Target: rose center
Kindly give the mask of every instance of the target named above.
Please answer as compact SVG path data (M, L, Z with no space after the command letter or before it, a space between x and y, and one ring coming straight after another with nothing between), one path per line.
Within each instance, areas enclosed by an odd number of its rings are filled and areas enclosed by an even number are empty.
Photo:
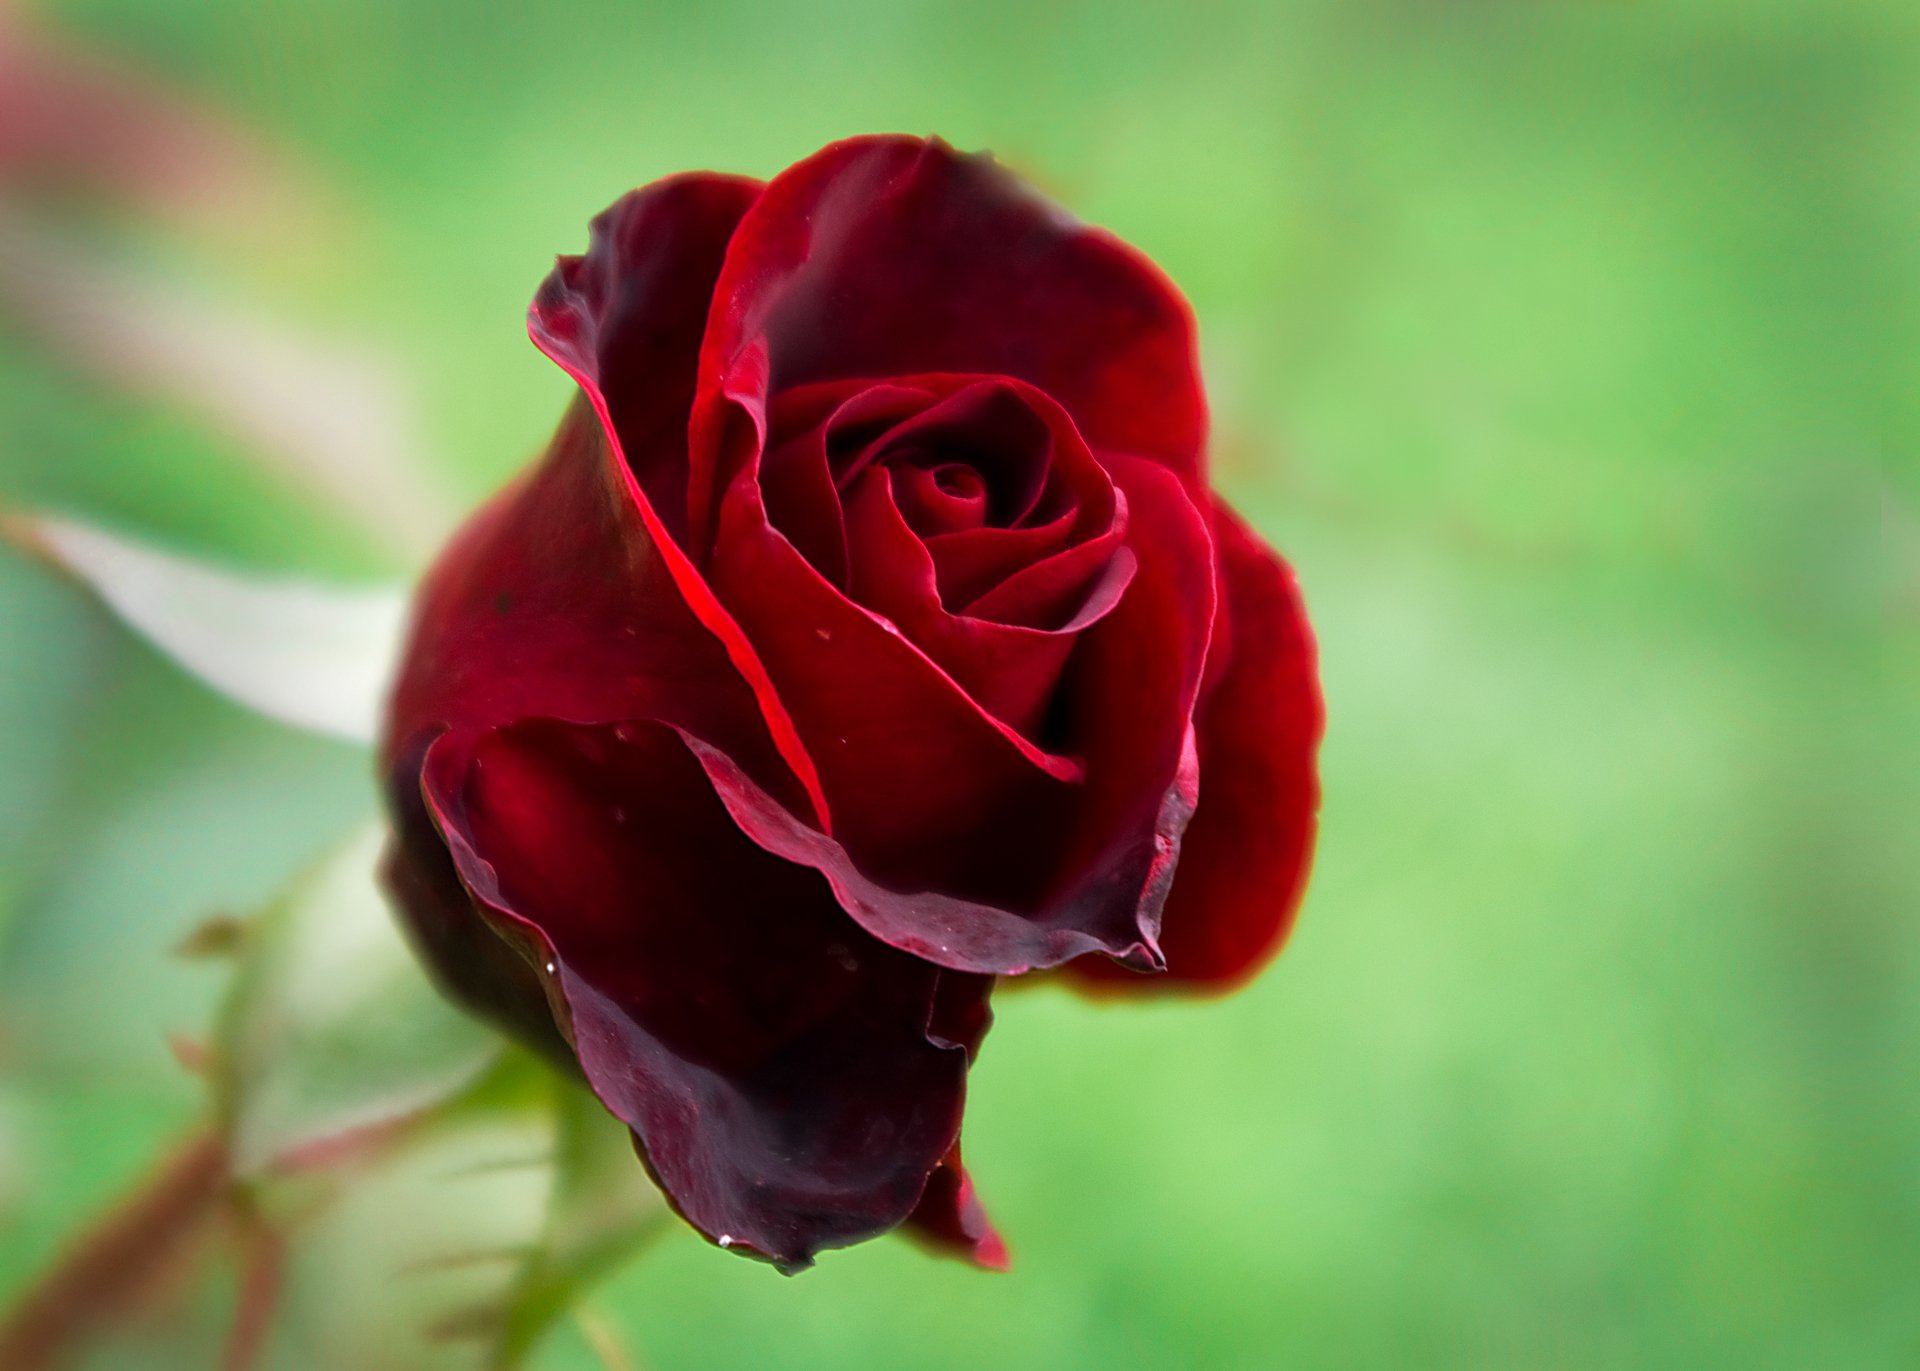
M942 613L1037 630L1059 628L1081 616L1097 594L1103 602L1125 581L1107 578L1121 534L1113 486L1063 414L1011 383L992 378L962 382L942 377L923 382L847 383L784 395L774 409L761 483L769 519L827 579L862 604L910 631Z

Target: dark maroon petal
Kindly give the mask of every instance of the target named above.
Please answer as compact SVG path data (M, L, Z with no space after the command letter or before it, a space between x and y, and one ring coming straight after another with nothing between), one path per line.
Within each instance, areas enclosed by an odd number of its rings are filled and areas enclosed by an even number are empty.
M985 156L963 156L937 140L872 136L837 143L775 177L742 222L728 250L702 352L692 497L695 538L704 537L725 474L705 469L725 418L710 411L743 351L764 339L774 392L823 380L943 371L1000 374L1027 381L1062 403L1094 450L1142 454L1175 469L1197 499L1204 493L1205 408L1197 376L1191 314L1177 291L1145 257L1102 231L1077 223Z
M525 941L512 927L497 927L478 912L437 829L423 793L422 776L426 753L436 737L421 737L389 771L388 799L393 819L393 836L383 857L382 875L410 941L444 993L537 1051L563 1070L578 1069L570 1046L556 1026L547 999L539 962L526 951Z
M1169 974L1152 982L1118 973L1126 988L1230 988L1245 980L1277 952L1297 912L1315 837L1319 792L1315 758L1324 720L1312 638L1293 573L1224 503L1216 502L1214 523L1224 597L1226 662L1202 700L1198 721L1200 800L1184 839L1178 870L1163 913L1161 939ZM1068 970L1106 985L1116 980L1114 968L1094 958L1075 963Z
M1122 872L1143 886L1141 924L1152 937L1193 800L1194 747L1192 722L1216 614L1212 540L1205 516L1189 500L1176 475L1145 459L1109 456L1109 469L1128 506L1130 548L1140 562L1137 576L1112 612L1083 633L1060 690L1065 732L1062 746L1086 766L1086 792L1073 834L1059 858L1063 874L1095 870Z
M1139 970L1157 969L1160 955L1142 922L1156 922L1164 887L1145 895L1146 869L1130 870L1120 860L1081 876L1068 895L1030 912L946 893L936 888L892 888L871 877L837 840L796 819L789 809L758 788L728 755L688 735L687 740L737 824L757 845L790 861L812 867L826 876L842 909L885 943L946 968L982 974L1009 975L1055 966L1088 952L1118 957ZM1018 834L1026 840L1020 848L964 845L969 851L993 850L996 859L981 876L1035 880L1036 858L1045 875L1054 875L1064 825L1072 823L1074 792L1056 795L1053 809L1037 807L1024 795L1004 813L1006 839Z
M716 278L734 228L761 193L759 182L709 173L672 177L628 194L590 222L589 250L582 256L563 256L539 289L528 316L533 338L547 355L601 394L618 443L657 515L676 538L685 538L687 462L686 429L694 395L698 352Z
M575 402L539 467L477 514L449 545L422 585L387 724L386 755L416 754L427 739L450 727L468 734L534 715L587 723L647 717L679 725L728 748L751 772L805 810L806 792L786 768L756 700L723 644L694 616L640 515L628 481L589 406Z
M1007 1245L993 1226L979 1200L971 1178L962 1165L957 1143L953 1152L931 1176L919 1205L909 1217L903 1231L922 1240L933 1251L960 1256L983 1268L1004 1272L1011 1266Z
M678 736L651 725L578 726L529 720L462 744L443 738L427 756L425 794L466 886L495 919L522 932L589 1082L610 1110L632 1127L644 1159L679 1212L714 1241L798 1270L823 1250L891 1230L911 1215L958 1137L967 1065L987 1024L985 979L957 977L877 942L845 916L818 875L769 855L742 836Z
M663 569L694 618L720 643L735 671L747 683L778 753L806 792L808 809L827 822L817 775L751 644L691 564L674 531L685 528L680 497L689 463L683 419L691 399L684 352L700 329L720 248L755 191L754 184L723 177L693 176L670 179L629 195L596 221L587 258L561 258L529 308L528 329L537 345L578 383L601 428L599 479L611 487L614 533L630 549L646 544L649 564ZM574 562L602 583L590 589L581 578L567 588L593 599L619 601L628 588L616 570L623 563L603 546L584 553L569 546L573 534L557 521L529 556ZM639 669L664 678L676 674L673 663L651 668L642 662ZM672 689L693 694L691 683L679 682ZM631 717L665 717L638 709Z

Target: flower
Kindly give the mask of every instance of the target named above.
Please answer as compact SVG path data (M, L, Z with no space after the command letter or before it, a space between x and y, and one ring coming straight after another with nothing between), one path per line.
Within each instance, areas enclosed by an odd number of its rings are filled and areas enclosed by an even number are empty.
M986 157L903 136L838 142L765 184L713 174L676 176L628 195L594 221L587 255L561 258L530 308L531 336L581 387L545 457L458 533L421 588L382 752L397 832L388 877L417 943L450 992L584 1073L681 1215L716 1243L798 1270L817 1253L904 1225L990 1265L1005 1257L958 1160L965 1074L987 1028L995 978L1050 972L1107 990L1234 985L1273 953L1298 903L1314 829L1320 705L1311 640L1291 572L1209 490L1191 317L1177 291L1136 250L1070 219Z

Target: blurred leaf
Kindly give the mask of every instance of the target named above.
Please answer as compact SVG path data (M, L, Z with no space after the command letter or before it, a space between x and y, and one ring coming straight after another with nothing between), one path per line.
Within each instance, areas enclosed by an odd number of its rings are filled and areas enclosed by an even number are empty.
M480 1075L501 1050L495 1035L442 1000L415 962L375 883L381 831L368 825L250 926L237 977L214 1044L220 1112L228 1130L235 1172L244 1179L339 1140L408 1118L457 1094Z
M49 516L0 516L0 533L84 583L123 620L187 670L229 698L289 726L358 742L369 742L375 736L381 703L404 620L405 598L399 591L341 589L292 580L254 580L76 522Z

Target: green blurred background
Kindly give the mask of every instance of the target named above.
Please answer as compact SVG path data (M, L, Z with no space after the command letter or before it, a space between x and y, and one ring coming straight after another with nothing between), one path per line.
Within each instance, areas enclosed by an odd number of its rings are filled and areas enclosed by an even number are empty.
M282 222L140 230L84 218L71 233L103 262L388 358L393 386L418 398L425 478L471 504L538 449L569 389L524 339L522 311L553 253L581 247L587 218L628 187L691 166L769 174L838 135L899 128L991 150L1160 261L1196 304L1215 415L1217 482L1297 564L1320 638L1329 706L1322 847L1298 934L1271 972L1231 1001L1095 1007L1050 990L1008 995L972 1086L968 1159L1015 1255L1013 1275L986 1277L883 1240L789 1281L676 1233L595 1298L648 1368L1893 1367L1920 1365L1920 469L1920 6L1847 0L1207 0L1182 6L1021 0L481 5L440 0L62 0L42 20L180 86L250 129L320 192ZM33 565L0 556L0 1295L199 1108L166 1038L203 1027L219 976L167 953L207 913L252 907L370 808L365 757L273 728L206 694ZM68 511L255 568L374 579L407 569L400 554L178 402L107 386L0 313L0 500ZM570 1332L543 1364L594 1365Z

